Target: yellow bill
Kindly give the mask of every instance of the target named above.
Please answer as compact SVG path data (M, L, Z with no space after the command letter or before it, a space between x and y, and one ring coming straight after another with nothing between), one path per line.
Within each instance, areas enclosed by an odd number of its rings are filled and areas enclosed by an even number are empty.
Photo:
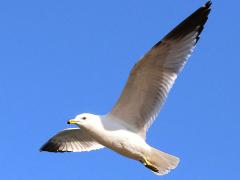
M74 119L72 119L68 121L67 124L76 124L78 122Z

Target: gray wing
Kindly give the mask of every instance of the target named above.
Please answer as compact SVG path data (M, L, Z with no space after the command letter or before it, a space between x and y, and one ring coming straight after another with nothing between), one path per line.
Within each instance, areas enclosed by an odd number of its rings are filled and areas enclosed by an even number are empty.
M132 69L125 87L119 99L116 104L108 115L113 119L117 119L134 131L145 138L146 132L148 128L156 117L167 96L167 95L179 73L189 58L197 42L209 15L211 3L210 1L204 5L206 6L201 7L174 29L151 49Z
M40 149L40 151L57 152L74 152L89 151L99 149L105 147L103 146L97 142L81 129L77 128L70 128L59 132L45 143Z

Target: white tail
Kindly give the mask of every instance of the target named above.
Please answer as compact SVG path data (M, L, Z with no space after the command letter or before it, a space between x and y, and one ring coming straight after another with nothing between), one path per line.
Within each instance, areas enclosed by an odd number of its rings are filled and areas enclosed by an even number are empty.
M161 151L158 150L154 148L151 148L150 152L147 157L146 156L148 162L150 162L152 166L148 166L144 165L148 168L152 170L155 174L160 175L164 175L168 173L171 170L177 167L178 164L180 160L179 159L179 158Z

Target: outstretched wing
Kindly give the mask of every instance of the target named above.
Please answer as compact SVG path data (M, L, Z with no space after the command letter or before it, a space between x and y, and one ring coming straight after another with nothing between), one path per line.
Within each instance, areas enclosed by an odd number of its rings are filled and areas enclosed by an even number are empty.
M126 85L118 101L112 110L108 115L113 119L117 119L133 130L140 134L145 138L146 131L156 117L167 96L167 95L179 73L189 58L197 42L209 15L211 3L210 1L204 5L206 6L201 7L174 29L151 49L134 67L131 72Z
M81 129L77 128L70 128L59 132L45 143L40 149L40 151L57 152L74 152L89 151L99 149L105 147L103 146L97 142Z

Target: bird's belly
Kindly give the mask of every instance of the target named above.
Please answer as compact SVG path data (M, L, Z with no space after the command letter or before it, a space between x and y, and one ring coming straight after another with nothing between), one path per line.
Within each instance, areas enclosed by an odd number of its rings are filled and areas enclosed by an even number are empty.
M104 130L100 132L99 133L95 131L92 135L94 136L93 138L103 145L119 153L120 154L136 160L140 160L144 157L144 152L146 152L149 147L146 143L141 137L136 134L125 129L119 129L117 130Z
M140 160L142 159L144 151L144 147L145 148L143 143L139 144L138 142L133 140L134 139L130 139L131 137L119 137L112 141L111 142L108 147L113 150L117 152L122 155L126 156L133 159ZM143 144L143 146L140 145Z

